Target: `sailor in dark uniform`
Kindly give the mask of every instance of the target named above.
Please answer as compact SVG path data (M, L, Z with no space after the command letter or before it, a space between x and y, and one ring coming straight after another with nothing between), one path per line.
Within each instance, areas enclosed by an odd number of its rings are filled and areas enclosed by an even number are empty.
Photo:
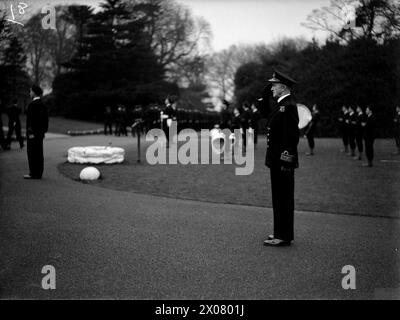
M366 116L360 106L357 106L356 113L356 119L355 138L358 151L358 156L354 156L353 160L362 160L363 148L364 130L364 126L363 128L362 123L365 123L365 118Z
M356 136L357 118L357 116L352 106L349 107L348 120L348 137L349 141L350 151L347 155L353 157L355 156L356 140L355 141Z
M348 109L346 106L342 106L342 107L338 120L340 124L340 128L343 142L344 148L344 149L340 151L343 152L346 154L348 153L348 128L349 124L348 115Z
M314 151L315 145L314 137L318 122L320 117L318 108L316 104L314 104L312 110L312 119L308 126L306 131L305 134L307 138L309 146L310 152L306 153L306 155L310 156L314 155Z
M266 164L270 169L274 224L274 234L269 236L267 240L264 241L264 245L271 246L288 246L294 238L294 171L298 166L298 156L297 147L299 140L299 130L298 126L299 120L296 102L291 94L291 87L297 82L282 73L275 70L272 79L267 80L272 84L271 90L275 99L277 99L277 105L270 114L267 121L267 141Z
M44 167L43 144L43 140L48 129L48 115L47 110L41 100L43 92L41 88L35 85L31 87L30 95L33 101L28 105L26 115L26 125L27 147L27 153L29 165L29 174L24 176L24 179L41 179L43 173Z
M8 148L12 147L11 146L12 137L14 130L21 149L25 146L24 145L23 139L21 133L21 125L19 117L21 110L18 106L18 100L14 99L12 104L11 106L7 108L7 113L9 121L8 122L8 129L7 140Z
M247 137L246 133L249 128L250 128L251 124L251 112L249 102L245 101L242 106L242 111L240 117L241 128L242 134L243 149L242 150L244 154L246 151L247 141Z
M366 156L367 160L367 163L363 164L364 167L372 167L373 165L374 151L373 145L375 137L375 118L372 111L371 107L367 107L366 110L366 117L363 124L364 129L365 149Z
M7 145L6 140L4 136L3 125L2 119L3 107L2 101L0 98L0 146L3 150L7 150Z
M170 127L172 123L172 121L177 121L177 96L173 95L166 98L165 102L166 106L163 113L164 117L163 124L163 128L164 128L167 141L167 148L169 148L170 140L169 142L169 137Z
M256 107L254 103L251 106L251 116L250 127L252 128L254 135L254 148L257 149L258 138L259 128L259 122L261 118L261 114L257 107Z
M397 106L396 109L395 115L393 120L394 122L394 134L396 146L397 150L392 154L396 155L400 155L400 106Z
M229 109L229 102L225 100L223 100L222 104L222 108L220 114L220 119L219 128L222 130L227 129L231 129L232 119L232 114L230 110Z

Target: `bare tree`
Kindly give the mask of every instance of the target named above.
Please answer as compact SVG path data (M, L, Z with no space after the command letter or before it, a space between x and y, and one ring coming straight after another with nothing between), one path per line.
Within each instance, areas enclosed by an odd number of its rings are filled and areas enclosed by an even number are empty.
M73 20L71 19L69 7L63 6L56 6L56 30L47 29L43 29L41 21L43 15L39 13L33 15L19 33L24 41L24 45L27 56L27 68L30 75L35 83L40 83L46 88L50 88L55 77L60 74L64 63L70 60L77 49L79 25L75 25Z
M266 49L264 45L249 46L241 45L233 45L227 49L223 50L212 55L208 60L208 66L207 79L211 93L215 98L231 100L234 93L234 80L237 69L243 64L253 61L258 61L260 55L258 54Z
M74 24L69 21L68 18L69 7L58 6L56 9L57 14L56 25L56 30L51 34L52 38L49 44L49 52L51 57L52 69L52 77L53 79L61 73L62 67L64 63L70 60L77 49L77 35L78 27Z
M353 39L362 38L368 38L383 41L392 37L400 35L400 4L398 0L331 0L329 7L323 7L312 11L304 24L302 25L315 31L321 31L328 32L331 37L346 43Z
M21 31L21 36L23 39L24 47L27 54L27 66L28 72L35 83L41 83L47 79L50 75L50 68L51 68L49 48L52 40L52 30L43 30L41 23L41 14L37 14L32 16Z
M209 23L201 17L193 17L190 10L183 5L178 3L174 0L147 0L143 1L127 1L127 8L131 8L133 15L146 16L146 24L149 44L156 56L159 62L170 75L185 61L191 61L203 53L208 49L211 36L211 31Z

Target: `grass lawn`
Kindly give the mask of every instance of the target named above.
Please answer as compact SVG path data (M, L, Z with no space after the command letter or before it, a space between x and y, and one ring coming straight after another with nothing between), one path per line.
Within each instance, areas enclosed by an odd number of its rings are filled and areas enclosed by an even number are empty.
M375 141L375 166L371 168L361 167L361 161L355 161L341 153L341 141L337 139L316 139L316 156L309 157L304 154L307 149L307 140L301 139L299 147L300 157L300 168L296 170L295 209L299 210L374 216L399 217L400 197L400 157L391 155L394 148L394 141L385 139ZM255 153L255 171L249 176L235 176L235 165L222 164L216 165L149 165L145 160L145 152L149 142L142 142L142 164L136 163L136 140L132 140L132 146L126 148L126 163L115 165L96 165L102 174L102 179L92 184L106 188L186 199L257 206L272 207L269 174L269 170L264 166L265 146L265 139L260 136L259 145ZM80 172L86 165L63 163L58 168L64 175L77 180Z

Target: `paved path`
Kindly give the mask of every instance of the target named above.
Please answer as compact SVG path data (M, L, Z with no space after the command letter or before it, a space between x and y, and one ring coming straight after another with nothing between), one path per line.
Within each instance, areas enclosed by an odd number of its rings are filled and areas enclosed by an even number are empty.
M106 145L111 138L114 146L123 146L133 142L132 138L86 137L45 139L45 173L42 181L21 179L27 171L25 150L14 149L0 154L0 298L63 298L198 299L287 299L308 298L357 299L364 298L399 297L399 219L339 215L326 213L296 212L296 242L291 248L268 248L261 245L272 226L272 209L179 200L105 189L73 181L61 175L57 170L57 165L66 159L66 151L69 147L81 145ZM43 265L53 265L56 269L57 290L42 290L41 285ZM356 290L342 290L342 267L346 265L353 265L356 269Z

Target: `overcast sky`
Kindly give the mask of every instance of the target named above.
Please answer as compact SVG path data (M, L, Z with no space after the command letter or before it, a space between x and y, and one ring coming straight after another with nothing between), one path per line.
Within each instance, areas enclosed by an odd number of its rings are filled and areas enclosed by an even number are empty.
M176 0L192 9L193 15L203 17L210 23L214 37L212 43L213 48L217 51L228 47L233 44L244 43L242 44L268 43L283 37L295 37L302 36L309 40L313 37L314 33L300 24L306 20L307 15L314 9L329 5L330 0ZM53 4L72 3L95 5L102 1L94 0L11 0L14 2L23 2L31 6L39 6L49 3ZM322 35L315 35L319 38Z

